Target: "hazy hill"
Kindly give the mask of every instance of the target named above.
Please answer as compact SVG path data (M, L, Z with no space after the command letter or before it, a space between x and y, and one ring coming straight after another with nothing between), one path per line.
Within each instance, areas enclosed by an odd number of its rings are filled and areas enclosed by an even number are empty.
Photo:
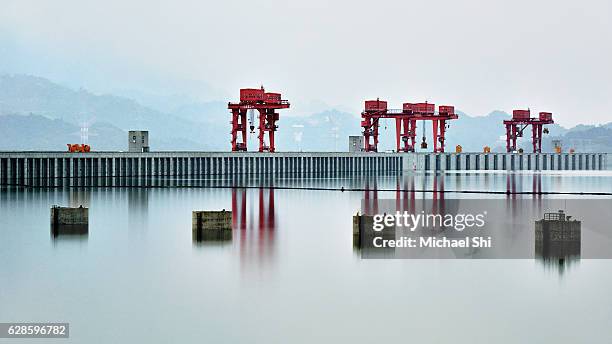
M543 150L548 151L553 151L553 145L552 140L557 139L561 140L563 149L566 151L572 148L579 152L612 152L612 126L609 124L601 126L592 126L589 128L581 128L577 130L572 130L561 136L553 136L545 138L543 142Z
M66 143L80 143L80 127L76 125L68 123L59 119L51 119L38 115L4 115L0 117L0 150L66 150ZM103 123L96 123L91 126L90 131L89 143L94 146L98 150L114 150L125 149L123 142L126 141L127 134L119 128Z
M22 75L2 75L0 79L0 150L16 149L25 150L43 149L64 150L66 143L80 143L80 127L86 123L89 127L89 141L95 150L125 150L127 146L127 131L131 129L150 130L150 142L152 150L206 150L227 151L230 147L230 117L225 101L206 102L175 96L156 102L154 98L139 96L140 102L124 97L112 95L98 95L82 89L75 90L38 77ZM348 144L348 135L361 135L359 114L352 114L333 109L304 116L291 116L282 111L277 134L277 150L282 151L346 151ZM511 117L504 112L495 111L485 116L474 117L461 113L460 120L451 121L447 134L447 150L452 152L457 144L462 145L465 151L481 151L484 146L490 146L495 151L504 151L505 147L503 120ZM545 136L543 145L544 151L552 151L552 139L561 139L566 150L572 147L582 152L612 150L612 122L602 126L581 125L568 129L555 125L549 126L550 134ZM392 120L381 121L380 134L380 151L395 149L395 124ZM420 144L424 129L427 137L428 151L432 150L431 125L417 122L417 148ZM256 134L249 134L249 147L254 150L257 146ZM522 139L518 144L527 151L531 150L529 141ZM531 132L528 128L525 133L526 140L530 137ZM145 101L148 107L140 104Z
M0 150L66 150L66 143L81 143L80 126L58 119L52 119L38 115L1 115L0 120ZM90 126L88 143L98 151L125 151L127 147L127 132L105 122L97 122ZM168 140L164 138L156 138L155 143L158 150L190 150L198 144L182 138Z
M79 127L84 123L114 126L124 131L132 129L146 129L151 132L152 142L159 149L215 149L214 145L210 145L209 138L217 134L215 129L201 124L145 107L130 99L109 95L96 95L82 89L74 90L51 82L43 78L22 75L0 76L0 115L27 115L32 114L60 120ZM15 117L10 123L14 128L27 137L29 132L26 126L28 119L19 125ZM113 137L108 137L109 143ZM46 133L37 133L42 136Z

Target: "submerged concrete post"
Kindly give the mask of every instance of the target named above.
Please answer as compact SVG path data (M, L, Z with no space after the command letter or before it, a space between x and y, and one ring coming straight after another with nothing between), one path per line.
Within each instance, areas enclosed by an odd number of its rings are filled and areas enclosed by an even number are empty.
M88 208L81 206L76 208L68 207L62 207L55 205L50 209L50 217L51 233L54 238L60 235L79 235L88 234Z
M223 211L192 211L192 238L194 242L207 241L217 241L232 240L232 211L221 210Z
M6 183L9 185L13 184L17 184L16 179L18 178L13 178L12 163L12 162L10 157L6 159L7 163L6 168Z
M373 215L361 215L357 214L353 216L353 247L361 247L362 243L361 241L362 237L367 235L368 237L373 236Z
M535 221L535 253L537 257L548 258L562 258L579 257L581 252L581 222L573 219L565 214L563 210L560 210L556 213L545 213L543 219Z

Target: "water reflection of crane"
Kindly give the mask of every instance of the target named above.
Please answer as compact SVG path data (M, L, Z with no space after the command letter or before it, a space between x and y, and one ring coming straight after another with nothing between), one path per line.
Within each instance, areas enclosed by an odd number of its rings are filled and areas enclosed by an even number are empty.
M405 211L415 214L417 201L416 195L415 178L411 173L410 175L400 176L396 176L395 205L395 209L389 209L390 205L383 205L382 210L386 212ZM444 176L439 176L435 173L432 180L431 189L428 188L428 178L424 178L423 197L419 200L422 210L431 207L428 213L435 214L446 212L445 199ZM364 214L375 214L379 213L381 207L378 197L377 178L365 179L363 209ZM426 197L425 190L427 189L431 190L431 198Z
M531 189L529 189L527 176L513 173L508 173L506 176L506 208L509 215L509 219L514 222L516 219L521 217L520 214L524 211L523 207L529 207L539 211L542 206L542 175L538 173L532 174L531 181ZM531 200L530 204L526 203L526 198ZM520 221L515 223L519 225Z
M415 194L414 177L412 174L409 178L400 178L400 175L396 179L396 208L399 210L409 211L410 213L414 213L415 209ZM403 185L400 184L403 183Z
M557 212L549 213L545 213L542 219L535 221L535 229L534 234L535 238L535 254L536 258L543 263L545 267L558 269L558 273L561 275L572 265L580 260L581 250L581 221L576 220L564 212L564 209Z
M508 198L517 199L517 194L530 192L528 191L523 191L523 184L521 179L517 180L517 174L513 173L507 173L506 176L506 194ZM536 197L541 198L542 192L542 176L538 173L533 173L532 178L531 195Z
M446 210L445 208L444 177L438 179L438 174L434 174L433 179L433 192L432 196L433 200L432 205L432 214L444 214Z
M249 262L255 259L260 263L271 257L274 251L275 240L276 214L274 192L274 188L259 188L257 191L257 201L258 209L255 220L252 213L248 217L247 198L248 194L246 188L232 188L232 227L234 232L234 236L239 238L238 243L240 251L241 261Z
M374 213L374 214L378 213L379 206L378 197L378 193L376 179L374 179L372 190L370 188L369 179L366 179L365 183L364 192L364 200L363 209L365 214L370 214Z

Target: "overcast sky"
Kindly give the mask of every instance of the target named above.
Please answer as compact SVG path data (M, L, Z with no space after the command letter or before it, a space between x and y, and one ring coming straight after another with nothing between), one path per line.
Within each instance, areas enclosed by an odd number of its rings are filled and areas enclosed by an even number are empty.
M95 80L106 80L110 88L122 83L147 90L147 80L192 80L205 82L223 94L236 96L239 88L265 84L268 89L283 92L299 112L300 105L315 101L360 110L363 99L379 97L389 100L394 107L400 107L402 102L428 101L455 105L469 114L482 115L497 109L508 111L529 107L534 111L552 111L561 125L610 122L612 105L612 1L527 1L523 0L421 1L323 1L319 0L215 1L168 1L0 0L0 30L20 46L41 54L41 66L47 60L65 61L63 73L80 73L84 86ZM25 67L44 74L44 68L30 64ZM90 75L84 75L75 65L87 66Z

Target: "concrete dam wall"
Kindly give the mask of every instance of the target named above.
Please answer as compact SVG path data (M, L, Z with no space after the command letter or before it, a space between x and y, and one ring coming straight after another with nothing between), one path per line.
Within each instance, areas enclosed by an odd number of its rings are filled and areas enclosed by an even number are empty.
M178 177L224 175L298 175L346 173L362 174L391 173L414 171L471 171L475 170L510 171L578 170L583 171L611 169L609 154L605 153L520 154L506 153L324 153L302 153L292 152L270 153L202 152L101 152L79 153L51 152L0 152L0 185L44 185L48 186L71 185L62 183L63 179L84 178Z

